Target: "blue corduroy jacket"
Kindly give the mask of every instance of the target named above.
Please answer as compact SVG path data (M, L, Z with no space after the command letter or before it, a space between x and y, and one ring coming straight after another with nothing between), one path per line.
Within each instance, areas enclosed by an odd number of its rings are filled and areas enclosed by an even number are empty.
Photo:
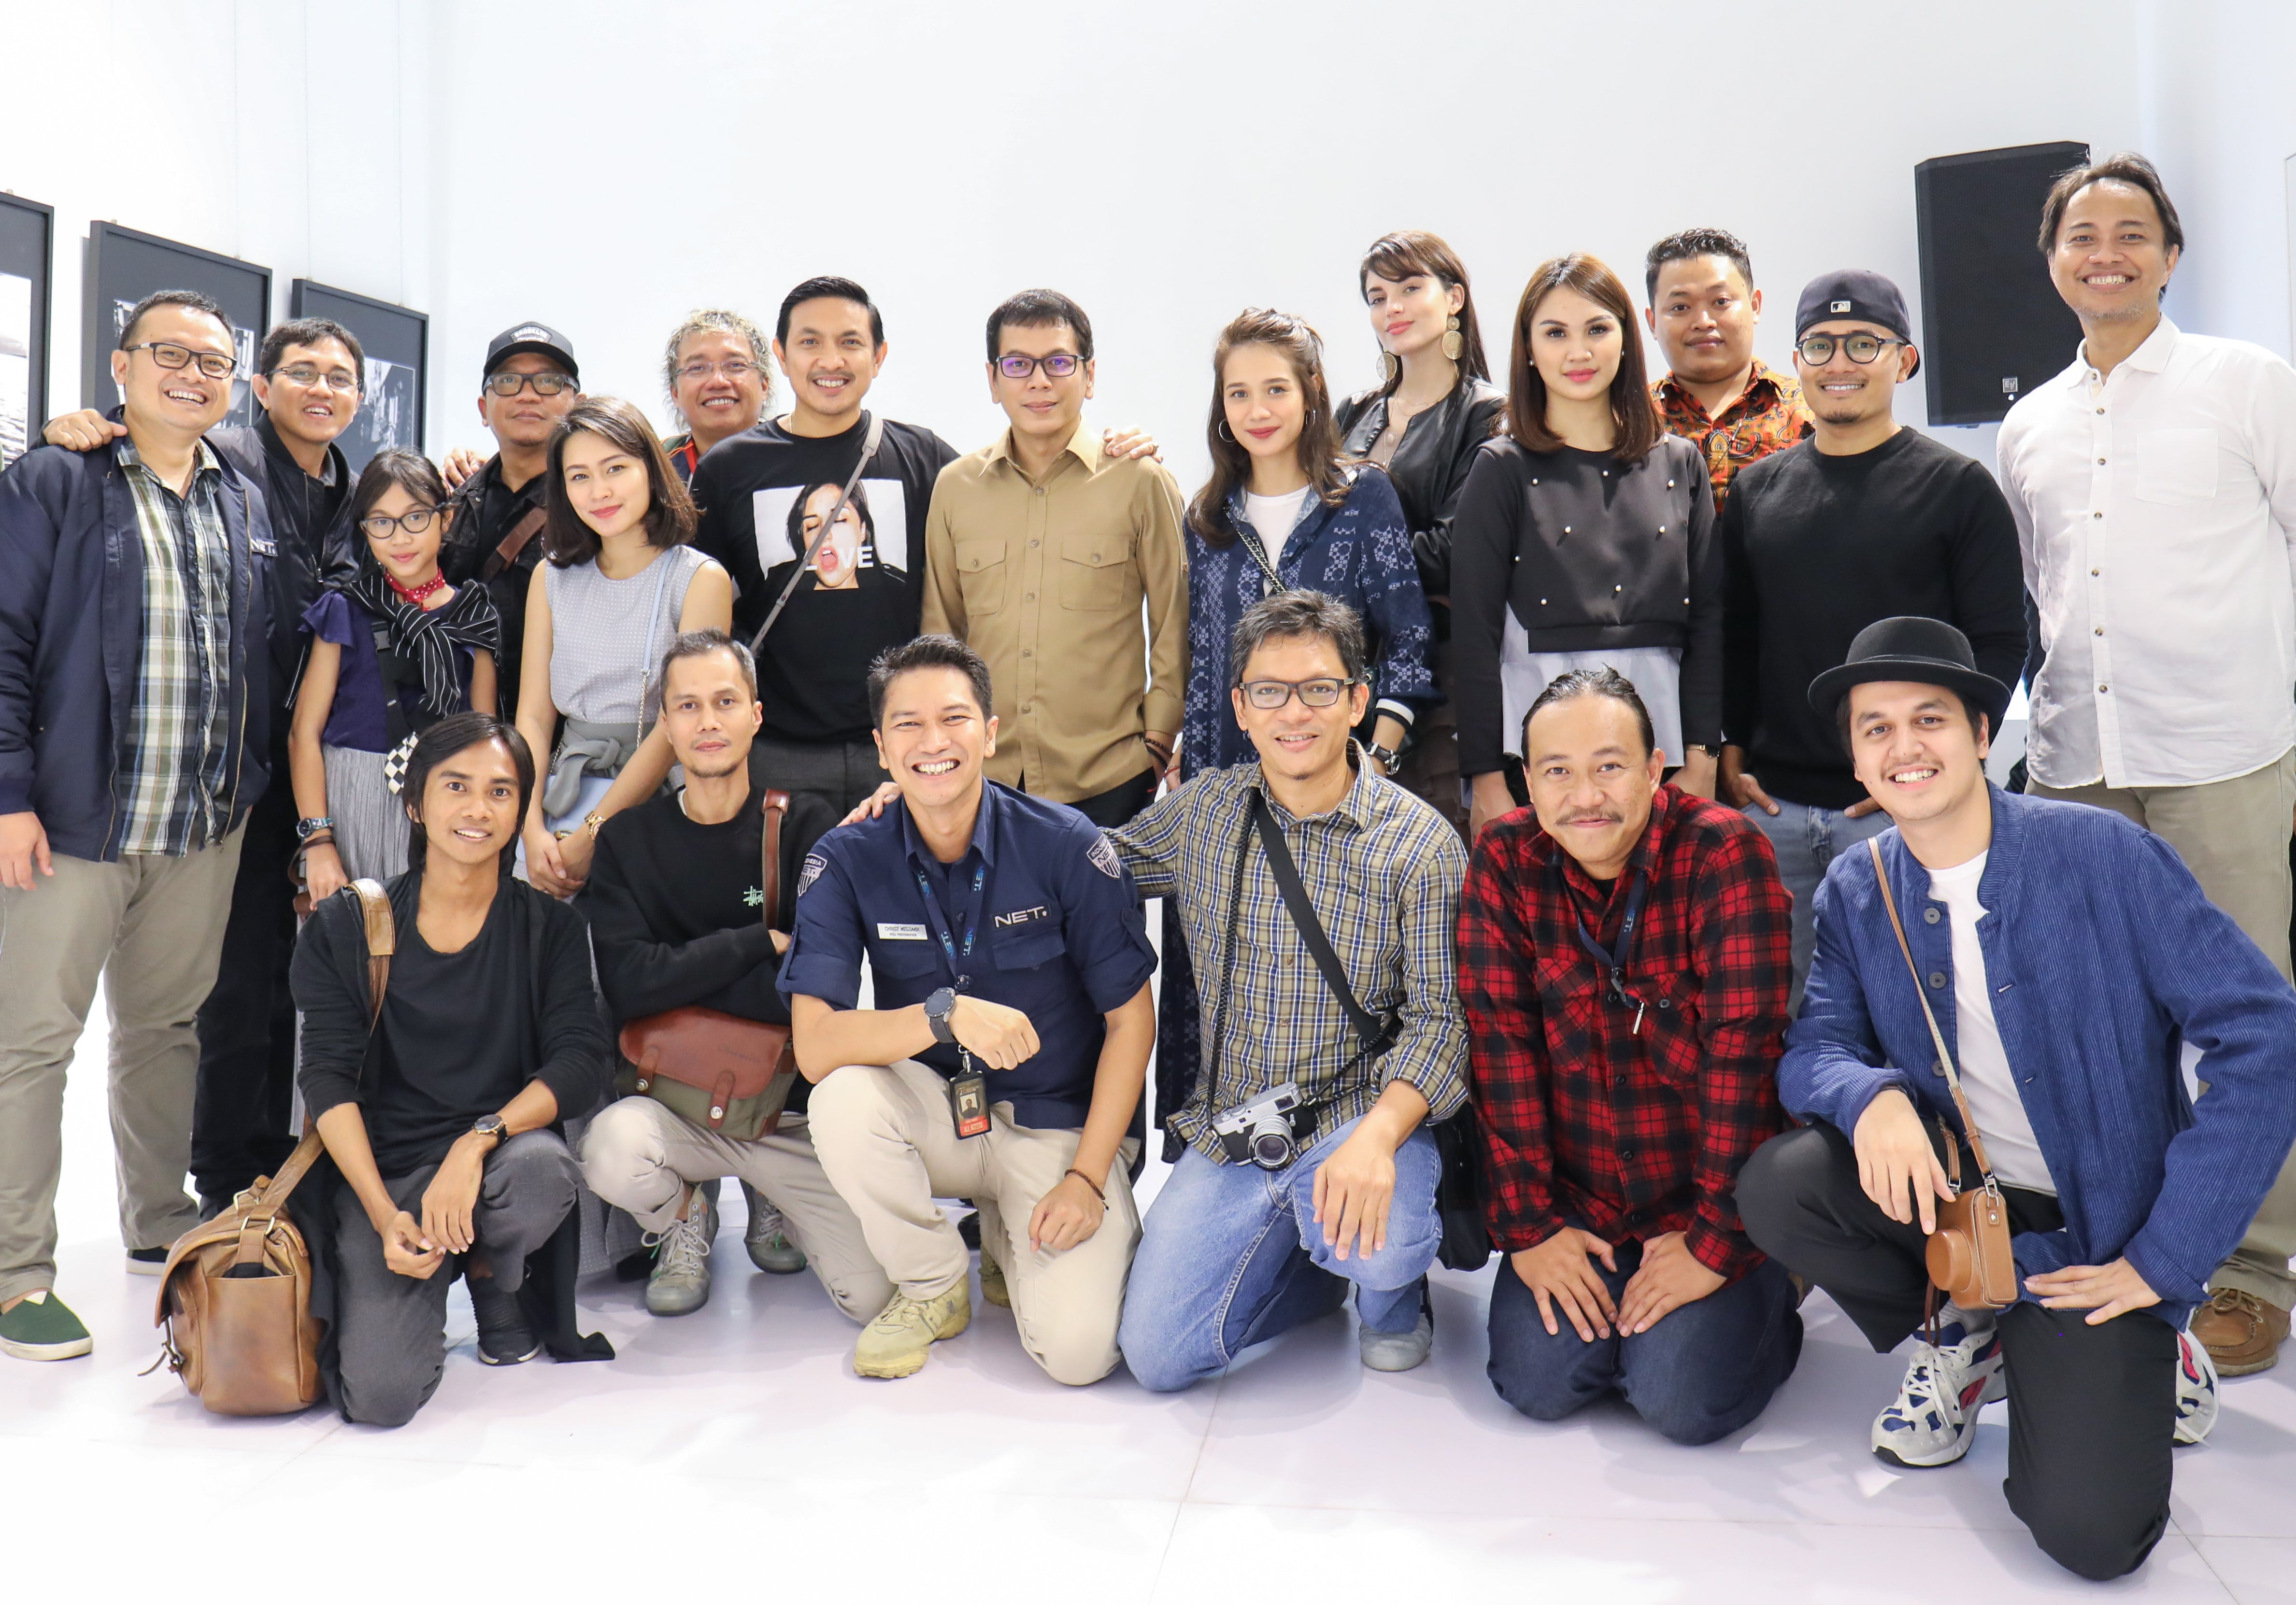
M2018 1236L2013 1248L2021 1276L2126 1257L2162 1300L2153 1313L2180 1328L2226 1254L2239 1241L2296 1140L2296 992L2228 916L2209 903L2174 851L2160 839L2107 810L1991 790L1993 836L1978 896L1987 913L1977 927L1997 1023L2029 1120L2061 1196L2064 1229ZM1958 1129L1951 1097L1865 849L1836 859L1816 896L1816 948L1801 1015L1790 1028L1778 1076L1788 1110L1849 1133L1871 1099L1893 1085ZM1949 920L1926 921L1931 878L1893 829L1878 839L1914 957L1947 1044L1957 1053ZM2210 1090L2196 1104L2187 1095L2179 1054L2188 1042L2203 1055L2197 1072Z

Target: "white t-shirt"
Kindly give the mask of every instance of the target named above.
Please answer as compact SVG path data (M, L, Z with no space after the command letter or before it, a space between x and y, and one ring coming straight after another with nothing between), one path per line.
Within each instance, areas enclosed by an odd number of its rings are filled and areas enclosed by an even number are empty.
M1967 863L1949 869L1931 870L1931 898L1944 905L1949 921L1956 1022L1957 1068L1964 1094L1997 1178L2005 1184L2055 1195L2057 1191L2030 1122L1996 1022L1976 925L1988 913L1978 901L1979 886L1989 855L1982 852Z
M1285 544L1310 493L1311 487L1304 486L1297 491L1275 496L1267 496L1246 492L1246 516L1265 547L1270 567L1277 565Z

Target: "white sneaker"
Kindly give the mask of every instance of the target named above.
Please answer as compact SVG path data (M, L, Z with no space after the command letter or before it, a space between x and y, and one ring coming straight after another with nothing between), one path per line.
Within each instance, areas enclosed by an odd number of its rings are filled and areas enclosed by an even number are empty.
M2219 1410L2218 1376L2215 1363L2205 1345L2196 1341L2188 1331L2177 1333L2179 1355L2176 1385L2177 1422L2173 1442L2183 1446L2202 1443L2216 1423Z
M1878 1458L1911 1470L1940 1466L1960 1460L1971 1447L1981 1404L2007 1397L1997 1327L1989 1324L1972 1333L1956 1320L1941 1328L1939 1344L1917 1343L1897 1399L1876 1416L1872 1431L1872 1446Z

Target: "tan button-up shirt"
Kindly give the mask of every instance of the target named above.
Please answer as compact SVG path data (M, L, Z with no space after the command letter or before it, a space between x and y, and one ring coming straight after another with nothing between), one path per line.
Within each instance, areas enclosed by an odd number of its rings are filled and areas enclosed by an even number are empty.
M1081 425L1040 481L1031 481L1012 454L1010 433L941 470L927 520L922 630L955 635L981 653L991 669L999 730L996 753L987 764L990 778L1061 802L1086 799L1132 780L1154 764L1141 737L1151 729L1170 736L1179 731L1187 669L1187 578L1179 490L1168 471L1152 460L1111 459L1103 453L1098 430Z

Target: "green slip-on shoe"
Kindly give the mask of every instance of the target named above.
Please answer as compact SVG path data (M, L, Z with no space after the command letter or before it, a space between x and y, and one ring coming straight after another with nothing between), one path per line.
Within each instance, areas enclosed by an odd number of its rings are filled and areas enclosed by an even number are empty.
M93 1351L93 1337L74 1313L48 1290L32 1291L0 1317L0 1351L22 1360L57 1361L87 1355Z

